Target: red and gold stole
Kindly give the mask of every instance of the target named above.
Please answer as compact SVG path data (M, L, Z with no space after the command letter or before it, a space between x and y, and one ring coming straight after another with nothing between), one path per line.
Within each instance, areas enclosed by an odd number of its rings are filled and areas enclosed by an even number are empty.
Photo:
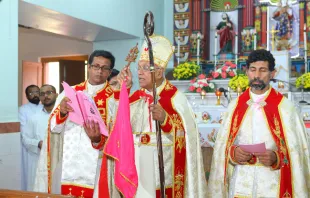
M269 94L265 100L266 104L263 108L270 131L277 146L280 157L281 168L280 169L280 174L279 197L292 197L292 181L290 159L286 139L283 127L282 122L281 116L279 112L279 106L284 96L275 90L272 87ZM237 136L249 106L247 103L250 99L250 89L247 89L238 99L237 104L233 113L230 128L228 139L226 144L225 155L225 161L226 159L225 168L225 172L224 183L226 184L227 177L226 176L227 172L227 168L229 161L229 149L233 144Z
M107 82L103 89L99 90L93 98L96 105L98 109L105 124L107 125L108 111L108 99L113 96L113 90ZM107 175L108 177L107 160L107 156L103 155L101 168L100 172L99 187L99 195L109 198L108 182ZM70 194L76 196L93 197L93 189L85 188L79 186L67 185L62 185L61 190L64 195ZM50 149L50 134L48 137L48 189L51 194L51 173L50 166L51 162ZM83 91L87 89L87 80L75 86L74 89L77 91ZM59 112L59 105L53 113L50 118L54 115L57 115ZM50 125L48 129L50 130Z
M164 108L168 115L172 118L173 122L174 144L173 148L174 150L173 157L174 155L173 164L173 187L166 187L165 191L166 195L166 198L179 197L184 197L184 186L186 179L186 146L185 133L186 133L182 118L181 117L175 108L172 102L173 98L177 92L177 88L170 83L171 82L166 81L163 90L159 94L159 99L158 103ZM145 100L150 97L149 102L152 102L152 96L146 94L144 90L142 89L135 92L131 95L129 99L131 104L142 98ZM156 189L156 197L160 198L160 189Z
M186 179L186 142L185 135L186 131L185 128L184 123L180 115L177 111L172 101L174 97L177 92L177 88L167 81L163 89L159 95L159 104L164 108L168 115L172 118L173 122L173 129L174 137L173 158L174 156L173 163L173 184L172 188L166 188L166 192L167 198L178 197L184 197L185 190L184 187ZM160 198L160 190L156 190L156 197Z

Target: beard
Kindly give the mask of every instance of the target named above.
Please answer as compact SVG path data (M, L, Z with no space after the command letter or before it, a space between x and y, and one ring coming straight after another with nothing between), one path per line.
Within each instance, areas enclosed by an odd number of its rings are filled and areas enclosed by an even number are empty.
M264 81L257 78L252 79L254 80L250 80L249 86L254 89L257 90L264 90L262 89L266 88L267 85ZM254 84L254 83L258 83L259 84Z
M40 99L37 97L35 97L31 99L28 99L30 103L38 105L40 103Z

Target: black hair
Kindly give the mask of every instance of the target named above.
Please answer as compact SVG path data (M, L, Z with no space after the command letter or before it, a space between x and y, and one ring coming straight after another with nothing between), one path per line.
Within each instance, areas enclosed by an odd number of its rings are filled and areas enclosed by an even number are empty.
M119 74L119 70L115 69L113 69L110 75L107 80L110 81L111 79L112 78L118 75Z
M52 89L56 94L56 89L53 85L47 84L45 84L41 86L41 88L44 87L48 86L52 88Z
M35 87L39 89L40 88L36 85L32 85L34 84L27 86L25 90L25 93L27 97L28 95L28 90L31 88L35 88Z
M267 61L268 63L269 72L270 71L274 71L275 69L275 60L272 54L268 51L264 49L258 49L260 50L256 50L252 51L248 57L248 61L247 59L246 64L247 69L249 69L250 64L254 62L261 61Z
M115 62L115 58L111 52L103 50L95 50L90 56L88 62L90 66L93 62L94 57L101 57L99 56L106 58L110 60L111 64L111 69L115 68L114 67Z

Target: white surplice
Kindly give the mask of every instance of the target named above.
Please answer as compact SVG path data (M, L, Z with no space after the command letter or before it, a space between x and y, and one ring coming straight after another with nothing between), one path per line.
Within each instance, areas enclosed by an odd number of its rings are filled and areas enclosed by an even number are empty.
M83 126L78 125L74 123L68 118L64 123L57 125L55 115L51 119L51 150L54 150L54 154L51 154L53 159L51 159L52 174L52 193L61 194L61 184L67 184L67 183L79 185L90 188L95 188L93 197L98 197L97 186L100 172L102 157L102 153L93 148L90 140L85 131ZM45 139L39 161L35 183L34 191L43 192L48 192L47 167L47 145L46 143L47 139ZM92 85L87 82L86 90L84 90L87 94L93 97L106 86L106 84L96 85ZM106 112L108 121L112 116L113 117L116 106L116 102L112 96L107 100L108 106ZM113 193L119 194L115 188L113 180L109 180L109 185L114 191L110 190L110 197L113 197ZM61 93L57 99L54 109L58 106L64 97L64 93ZM108 166L109 170L113 170L113 160L108 160ZM113 171L109 171L109 175L113 174Z
M237 104L237 100L233 100L228 108L228 112L225 116L224 121L218 133L214 149L212 163L208 185L208 197L213 198L213 197L230 198L238 197L247 198L275 198L279 197L280 174L280 170L272 170L271 167L266 167L260 164L254 165L235 165L228 162L227 173L227 185L224 184L225 150L229 135L229 131L231 124L232 115ZM287 145L290 157L293 192L293 197L309 197L310 193L310 175L309 138L306 132L304 124L291 101L284 97L278 107L286 137ZM263 111L258 104L251 104L248 109L244 117L234 144L253 144L266 142L266 149L273 150L278 150L270 132L267 121L263 115ZM250 92L253 102L258 101L260 96Z
M32 191L34 183L37 165L39 157L40 151L38 147L39 142L45 140L46 130L47 132L49 114L43 107L42 109L35 114L35 115L28 119L27 123L22 134L21 133L22 143L26 150L27 160L28 158L28 163L23 165L28 169L26 169L27 173L27 183L26 190L28 191Z
M156 198L156 192L160 187L159 170L157 149L156 128L155 122L152 118L151 127L149 120L150 115L148 102L147 102L142 98L130 105L131 122L134 139L135 149L135 162L138 174L138 187L135 198ZM205 198L207 190L207 185L203 167L203 163L198 129L194 119L194 114L184 94L178 91L177 91L171 100L172 100L173 105L180 116L185 127L186 163L186 178L182 186L184 186L184 197L191 198ZM174 139L177 134L174 130L169 133L162 133L163 154L165 178L165 188L174 188L175 183L174 172ZM148 134L150 135L150 142L146 145L140 143L141 135ZM162 84L157 89L157 94L160 95L161 91L166 88L168 81L164 80ZM148 94L153 94L145 90L143 90Z
M19 108L19 112L18 117L19 115L20 129L21 135L23 134L27 121L30 117L34 116L36 112L42 110L43 106L42 104L38 104L38 105L28 102L28 103L23 105ZM27 190L27 179L28 175L27 174L27 163L28 165L27 153L26 149L22 143L22 141L20 141L21 147L21 165L20 163L21 169L21 190Z

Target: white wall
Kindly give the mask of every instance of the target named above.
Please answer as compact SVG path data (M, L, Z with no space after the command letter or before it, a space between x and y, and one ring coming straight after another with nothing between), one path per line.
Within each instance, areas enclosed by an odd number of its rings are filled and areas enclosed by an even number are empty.
M0 58L2 62L0 66L1 75L0 82L3 85L1 89L0 118L0 123L14 122L18 122L18 56L18 0L0 1L0 23L2 27L0 33ZM19 177L20 173L19 152L19 133L12 133L8 134L0 134L0 188L12 188L19 189Z
M19 104L21 104L21 94L24 94L24 90L22 90L22 60L29 61L38 62L40 57L55 57L59 56L82 55L88 55L92 54L93 46L92 42L83 41L67 37L49 33L33 29L19 28L19 43L18 48L19 56Z
M20 133L9 133L5 134L0 134L0 189L9 189L20 190L20 186L21 182L20 180L21 168L21 159L20 155L21 151L20 144Z
M30 3L63 13L74 17L80 19L94 23L103 26L139 37L143 36L142 26L144 18L145 13L149 10L153 12L157 26L157 30L161 35L163 31L163 9L165 1L172 1L170 0L87 0L43 0L23 0L26 2Z

